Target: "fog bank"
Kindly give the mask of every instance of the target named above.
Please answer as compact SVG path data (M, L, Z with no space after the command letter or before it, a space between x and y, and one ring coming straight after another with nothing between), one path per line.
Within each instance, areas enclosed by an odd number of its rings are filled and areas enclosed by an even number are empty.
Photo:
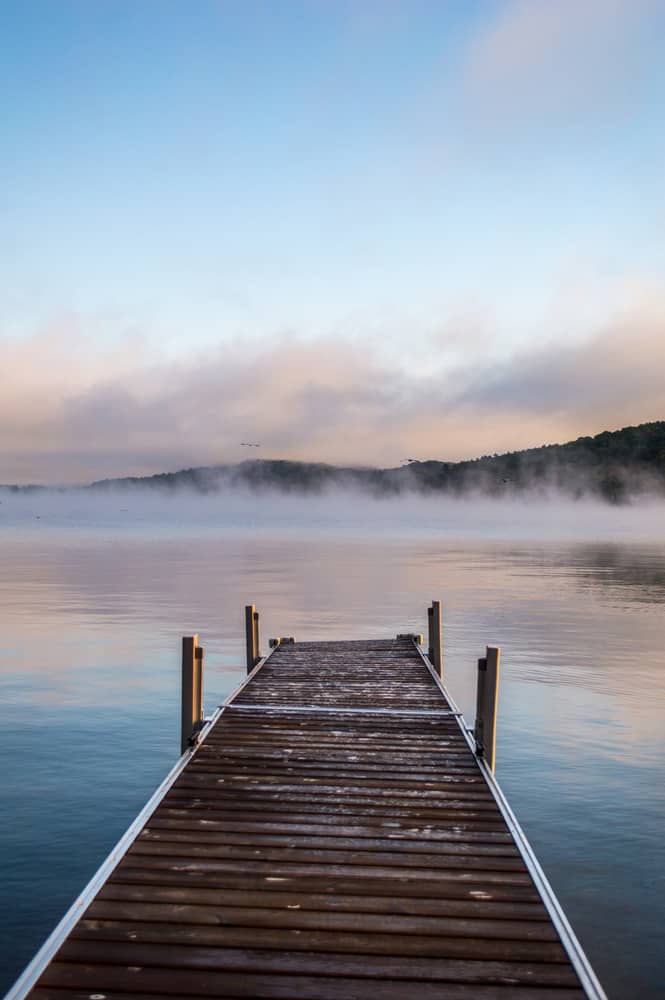
M354 489L332 489L323 494L308 496L236 489L204 495L184 490L172 494L134 489L110 489L101 493L83 490L55 491L45 489L31 493L0 492L0 532L31 539L45 533L63 533L73 539L93 535L135 534L159 537L217 535L308 538L329 537L395 540L426 537L452 539L578 539L600 540L629 539L662 540L665 520L665 500L655 498L617 507L588 499L573 501L554 495L516 499L491 499L483 496L451 497L408 494L394 497L373 498Z

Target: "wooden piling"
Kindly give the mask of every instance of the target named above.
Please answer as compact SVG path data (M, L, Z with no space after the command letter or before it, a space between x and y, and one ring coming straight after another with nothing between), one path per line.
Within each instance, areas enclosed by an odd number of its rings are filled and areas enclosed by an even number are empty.
M442 607L440 601L433 600L430 608L428 608L428 656L440 679L443 680L443 652L442 629Z
M198 635L182 637L181 713L181 754L191 745L192 738L201 726L203 719L203 648L198 645Z
M195 729L200 728L203 722L203 681L204 659L204 647L197 645L195 652L194 691L194 701L196 712Z
M253 628L254 646L256 661L257 664L261 657L260 650L259 620L259 614L256 610L253 615Z
M486 656L478 660L478 675L476 717L474 731L474 736L478 756L483 756L490 768L494 773L496 746L496 720L497 716L500 666L500 648L487 646L486 651Z
M259 661L261 657L260 652L259 615L254 605L246 605L245 610L246 650L247 670L248 675Z

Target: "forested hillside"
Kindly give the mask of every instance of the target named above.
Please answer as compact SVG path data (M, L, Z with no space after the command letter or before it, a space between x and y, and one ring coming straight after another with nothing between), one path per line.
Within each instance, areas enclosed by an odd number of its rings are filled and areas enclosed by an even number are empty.
M207 493L225 487L243 486L258 490L311 493L341 486L359 488L374 495L393 495L404 491L439 492L461 496L475 491L496 497L557 491L574 498L590 495L602 498L611 503L620 503L645 494L665 494L665 420L577 439L569 443L551 445L459 462L449 462L437 460L415 461L390 469L341 467L324 464L265 459L238 464L196 468L146 477L105 480L93 483L90 488L99 490L117 487L160 488L170 490L188 487ZM440 449L445 452L445 440Z

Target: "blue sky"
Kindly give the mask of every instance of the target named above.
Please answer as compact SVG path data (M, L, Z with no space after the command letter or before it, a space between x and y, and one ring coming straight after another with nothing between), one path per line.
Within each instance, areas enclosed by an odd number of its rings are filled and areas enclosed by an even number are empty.
M471 2L162 2L158 0L6 0L0 9L2 148L0 358L7 385L0 407L0 481L75 479L242 458L245 437L261 439L264 456L395 464L404 456L454 458L552 441L665 415L665 393L653 379L654 366L665 361L665 133L663 129L665 4L643 0L502 0Z

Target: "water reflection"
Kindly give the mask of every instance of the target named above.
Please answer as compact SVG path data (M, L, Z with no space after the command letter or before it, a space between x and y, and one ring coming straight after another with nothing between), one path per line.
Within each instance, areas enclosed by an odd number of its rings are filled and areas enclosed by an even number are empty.
M262 636L289 633L301 638L390 635L397 631L424 631L425 607L435 595L444 598L445 666L448 686L470 719L473 711L476 661L486 643L499 643L504 650L497 773L612 997L655 996L665 978L656 935L665 918L663 887L653 873L665 870L662 842L664 758L665 547L662 543L471 539L461 541L436 531L424 537L422 522L407 531L394 519L360 537L349 505L317 536L319 511L297 531L263 517L259 536L238 527L238 510L226 522L218 511L192 531L187 518L170 518L151 528L141 517L119 525L111 519L65 524L65 508L46 530L22 523L2 536L3 558L0 574L0 678L3 698L0 733L4 758L11 760L2 789L4 812L14 820L0 830L3 889L11 903L1 908L6 944L0 958L6 986L160 780L177 753L180 635L197 630L206 649L206 708L208 712L243 677L242 605L251 600L262 609ZM258 515L255 507L245 514L245 527ZM347 534L346 515L356 527Z
M570 553L570 565L576 568L578 578L582 586L587 584L594 589L602 579L606 598L610 600L662 604L665 599L665 568L660 545L635 543L628 547L618 544L580 545Z

